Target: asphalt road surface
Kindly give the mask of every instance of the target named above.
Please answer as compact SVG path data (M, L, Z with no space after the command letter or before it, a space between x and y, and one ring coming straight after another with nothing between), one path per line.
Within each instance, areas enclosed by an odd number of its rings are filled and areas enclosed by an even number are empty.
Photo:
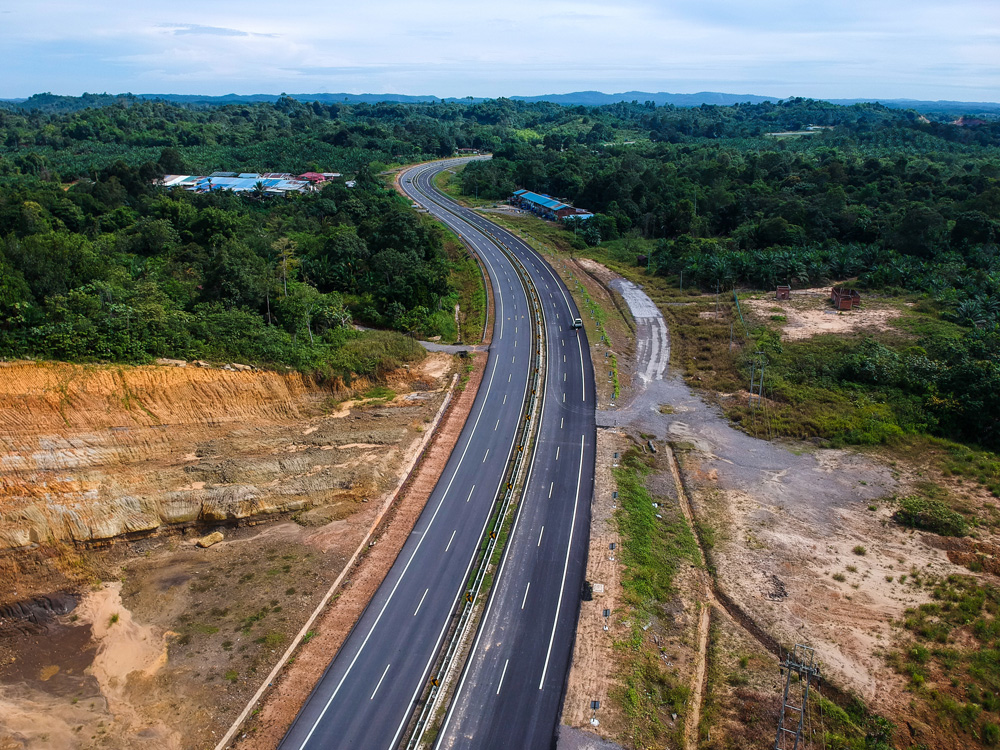
M441 162L412 168L401 180L407 193L471 244L487 267L495 298L492 345L484 379L468 421L439 482L398 559L280 745L285 750L319 748L396 748L441 646L452 610L462 593L515 440L532 364L528 300L510 260L485 235L492 234L523 260L539 291L547 336L545 393L536 449L518 518L482 627L442 737L448 747L551 747L571 652L586 556L595 444L593 376L584 332L569 327L577 312L563 286L545 263L523 243L473 212L458 207L433 190L430 177L452 163Z

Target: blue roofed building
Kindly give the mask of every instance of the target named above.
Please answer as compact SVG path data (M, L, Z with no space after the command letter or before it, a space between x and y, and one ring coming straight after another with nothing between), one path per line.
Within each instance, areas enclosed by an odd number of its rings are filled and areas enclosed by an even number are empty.
M546 219L554 221L564 220L582 220L591 218L593 214L583 209L579 209L550 196L522 189L514 192L510 200L511 204L532 212Z

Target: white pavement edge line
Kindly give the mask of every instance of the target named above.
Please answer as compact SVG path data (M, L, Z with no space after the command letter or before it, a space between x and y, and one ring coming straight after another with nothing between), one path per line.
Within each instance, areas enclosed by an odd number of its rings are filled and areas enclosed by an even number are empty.
M506 546L491 589L486 608L481 617L474 642L469 652L457 687L451 697L445 717L438 734L437 747L446 735L449 724L468 675L471 670L470 666L476 653L493 605L502 584L504 570L514 544L521 513L528 500L527 492L531 482L537 451L541 441L540 424L544 410L544 405L548 401L549 369L547 365L548 353L546 346L546 366L544 370L544 383L542 391L542 405L539 410L538 423L528 471L521 492L522 496L517 508ZM541 315L544 322L544 311ZM539 544L542 539L539 534ZM540 305L540 310L545 309Z
M454 374L451 385L430 429L425 433L423 442L410 468L394 491L388 495L372 524L354 552L323 598L295 637L278 662L262 683L260 687L214 749L223 750L236 734L257 703L285 665L316 620L355 563L362 551L366 549L370 538L395 500L399 492L418 464L428 443L437 430L445 410L450 403L459 377Z
M432 657L425 667L417 688L413 695L407 708L407 712L402 723L398 726L397 731L389 747L391 749L396 747L405 728L411 718L410 709L414 704L424 687L428 675L433 666L433 664L439 654L442 642L449 626L451 617L449 617L445 622L432 653ZM508 462L513 454L514 447L518 438L517 430L514 431L508 453ZM468 564L463 580L467 580L472 569L472 567L476 559L476 555L474 553ZM528 378L526 376L524 390L522 396L522 404L527 397L528 389L530 378L530 372ZM524 295L526 305L529 304L527 289L525 289L522 281L520 288ZM481 538L485 533L490 521L489 515L485 521L480 536ZM501 254L499 257L507 261L513 269L513 263ZM514 521L516 526L516 518L519 517L520 509L520 504ZM461 594L461 590L456 594L456 603ZM541 415L541 408L537 406L540 421ZM470 225L474 231L481 231ZM441 208L446 211L448 210L442 206ZM537 440L535 447L537 450ZM530 467L529 469L529 478L530 476ZM454 609L454 603L451 608ZM513 535L513 528L511 533Z
M300 750L304 749L349 675L395 594L407 571L427 536L427 532L431 527L447 496L463 462L468 450L472 443L478 424L485 409L497 367L495 359L491 375L480 411L458 463L447 486L424 531L399 577L396 581L376 619L344 674L300 746Z
M415 192L447 213L455 214L453 219L450 215L440 216L432 213L433 217L453 230L465 244L484 261L489 268L491 280L495 280L498 288L499 284L498 277L488 257L484 254L480 255L480 250L475 247L475 243L469 240L459 230L466 231L463 226L467 226L482 235L482 231L465 218L453 212L432 197L421 190L418 181L415 185ZM494 296L494 304L500 299L500 314L495 313L495 319L500 321L500 328L498 340L502 340L503 336L505 319L503 297L497 294L497 290L493 288ZM414 179L418 179L431 168L420 171ZM455 224L455 219L462 223L463 228ZM417 197L410 195L411 199L416 201ZM486 239L484 234L482 239Z
M558 622L564 590L573 540L582 476L582 469L585 451L585 435L581 435L581 450L576 493L570 531L559 596L551 635L541 678L539 685L539 690L543 689L544 683Z
M509 236L511 241L519 244L527 254L538 259L544 269L553 280L560 292L567 310L567 315L573 317L573 311L566 293L565 285L555 274L551 266L544 257L527 243L508 229L477 216L483 221L495 227L499 228L501 232ZM581 375L582 401L586 402L586 375L583 364L582 344L577 336L580 347L581 365Z

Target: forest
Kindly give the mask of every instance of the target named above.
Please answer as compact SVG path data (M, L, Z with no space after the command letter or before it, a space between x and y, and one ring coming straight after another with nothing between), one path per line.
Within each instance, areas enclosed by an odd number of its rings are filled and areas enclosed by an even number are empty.
M891 406L895 423L905 432L928 432L994 448L1000 447L1000 128L998 122L945 123L865 105L838 107L812 102L676 111L631 107L620 119L635 132L648 129L645 138L627 145L619 141L595 148L594 129L553 129L537 143L508 143L489 161L469 165L461 175L464 193L500 199L516 185L551 194L595 212L595 218L572 228L579 248L612 241L634 261L642 251L650 272L709 290L743 288L769 290L782 283L800 288L853 279L859 289L884 295L911 295L917 305L958 328L922 333L911 346L887 348L883 343L843 344L835 357L798 364L797 382L849 384ZM785 139L752 136L763 125L772 130L796 130L811 124L832 126L814 135ZM877 431L859 441L886 439L893 430ZM781 347L761 332L761 349ZM614 134L602 129L601 140Z
M305 103L284 97L274 103L198 106L120 97L94 97L85 108L55 101L46 109L0 108L0 355L140 363L154 357L221 357L349 374L390 366L413 343L383 332L379 348L365 344L350 323L425 336L443 333L456 290L453 259L444 250L444 233L414 214L378 174L391 166L450 155L464 146L493 152L493 160L470 164L461 175L463 192L501 201L518 187L553 194L597 214L571 231L579 248L617 241L646 255L649 272L710 288L804 286L854 278L862 289L912 295L964 333L931 337L904 351L870 348L836 371L813 376L845 378L926 412L928 430L996 447L1000 441L1000 121L965 118L953 122L871 104L841 106L802 98L765 104L685 108L636 102L590 107L494 100L476 103L366 104ZM153 183L163 173L216 171L338 171L358 178L356 189L335 183L314 194L271 200L165 191ZM823 126L808 137L776 138L767 133L800 131L809 126Z

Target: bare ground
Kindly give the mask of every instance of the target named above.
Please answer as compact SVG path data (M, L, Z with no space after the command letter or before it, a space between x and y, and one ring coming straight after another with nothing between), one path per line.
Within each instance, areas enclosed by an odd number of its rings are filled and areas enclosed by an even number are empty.
M928 466L904 461L884 463L875 455L764 442L733 430L717 411L688 390L679 379L668 377L628 393L613 416L599 410L599 422L631 432L656 435L680 447L680 468L693 505L694 516L712 537L709 552L717 587L738 616L729 616L722 607L714 609L702 736L687 739L688 747L751 747L773 735L777 717L776 648L804 642L816 648L826 676L843 690L856 692L873 708L905 726L914 707L902 677L885 666L885 654L900 643L897 623L905 609L929 601L927 590L901 583L900 575L919 571L939 575L970 573L963 565L974 559L980 566L998 546L995 539L943 543L939 537L906 531L892 523L892 494L909 492L919 479L948 483L943 477L930 477ZM826 289L794 294L792 302L750 301L765 319L778 304L791 323L785 334L791 336L886 325L900 311L868 301L860 312L827 316ZM923 734L898 738L900 742L932 742L929 746L960 747L962 741L913 719ZM993 507L985 491L970 482L951 489L973 506ZM581 727L580 711L567 706L564 721ZM697 684L698 661L690 661L680 667ZM696 587L681 595L689 607L702 599ZM570 687L588 679L585 659L583 674L571 673ZM597 693L603 686L592 678L587 689ZM734 647L742 651L739 664L732 651ZM608 272L594 275L606 282Z
M615 506L612 495L616 485L611 472L615 453L623 454L632 443L627 437L612 431L600 430L597 436L597 457L586 580L604 586L603 593L595 593L592 601L583 601L581 605L570 675L563 706L562 723L609 739L620 735L625 719L609 697L614 671L614 640L622 637L624 629L621 623L621 565L617 558L620 540L613 517ZM601 708L597 713L600 724L595 728L590 722L594 712L589 708L593 700L601 701ZM602 615L606 608L614 614L607 618Z
M842 334L860 331L884 331L892 328L892 321L901 315L901 310L886 303L870 299L864 300L861 307L850 311L837 311L831 306L829 287L792 291L790 300L776 300L773 295L762 295L757 298L746 300L742 303L763 320L768 320L775 316L783 316L787 319L781 325L782 337L787 340L800 340L820 334Z
M96 748L100 747L201 748L215 744L328 589L372 524L381 497L402 478L442 400L454 358L431 354L425 366L402 374L390 384L400 393L390 402L349 402L327 407L329 395L281 413L266 413L267 429L252 422L180 426L191 437L213 441L206 457L224 467L240 465L260 482L260 465L294 483L300 476L302 496L316 499L295 516L299 521L247 518L237 527L222 527L226 540L205 550L192 545L205 526L116 542L92 550L56 543L5 553L0 560L0 572L15 585L6 589L7 601L63 590L80 591L79 606L52 607L27 617L22 609L6 610L0 625L0 748ZM110 474L120 465L131 482L148 482L164 473L106 461L93 470ZM362 564L352 576L358 596L367 602L365 576L379 577ZM396 516L411 525L417 514L405 502ZM430 456L420 482L431 482L437 459ZM146 447L143 462L157 461L158 451ZM216 408L227 409L225 398L216 398ZM462 396L474 395L474 381ZM381 537L370 557L380 553ZM249 378L258 373L232 373Z

